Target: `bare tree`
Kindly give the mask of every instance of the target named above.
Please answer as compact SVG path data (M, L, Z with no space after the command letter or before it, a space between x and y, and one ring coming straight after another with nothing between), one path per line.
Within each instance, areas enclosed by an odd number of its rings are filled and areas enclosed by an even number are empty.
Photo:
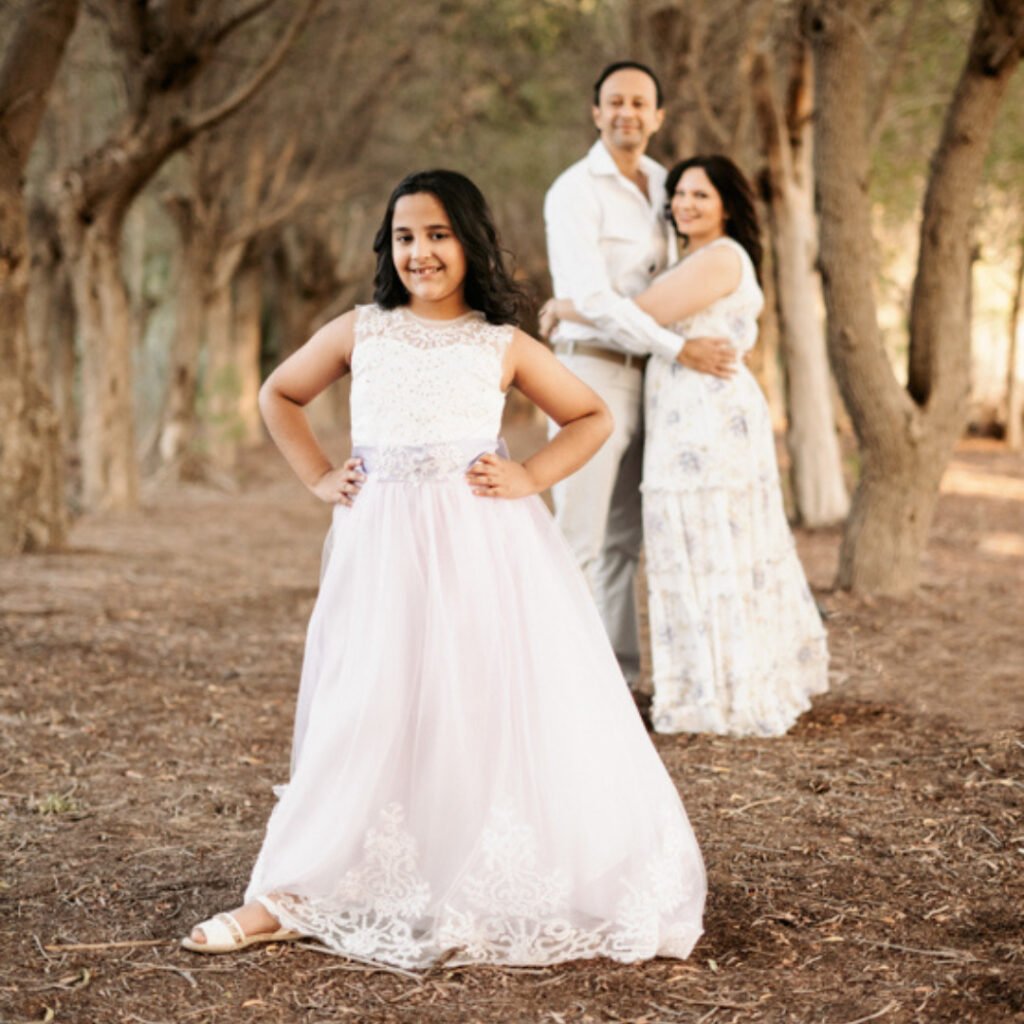
M961 77L947 109L942 135L932 160L924 201L917 268L910 309L907 387L898 383L882 344L875 307L868 163L868 58L871 0L816 0L810 6L809 28L816 58L816 173L820 226L820 256L828 315L828 344L834 370L861 446L861 473L840 551L839 585L863 591L899 594L914 588L942 474L967 418L970 362L970 274L973 205L999 107L1024 46L1024 0L981 0Z
M843 522L849 508L831 398L832 387L825 342L825 329L817 300L822 289L817 271L817 227L814 210L814 184L812 160L812 122L813 88L810 49L798 25L802 11L798 9L780 34L785 55L784 96L780 100L772 46L762 45L752 66L752 87L764 164L761 181L769 217L769 234L787 381L787 445L791 456L794 505L800 521L811 527Z
M200 343L206 347L203 377L204 453L218 470L232 470L242 445L263 436L256 402L260 381L260 277L262 254L283 223L308 203L342 205L374 179L364 157L380 112L410 67L411 46L377 40L372 48L364 36L344 32L340 23L335 32L321 32L298 48L277 87L224 126L195 140L188 150L191 187L168 200L182 241L182 294L178 304L180 326L171 356L170 386L159 446L164 463L183 458L197 433L197 370ZM326 85L313 100L304 102L304 117L297 119L293 113L314 73ZM372 54L369 69L359 67Z
M95 0L91 8L103 20L124 79L128 110L104 142L59 175L57 206L63 246L71 269L74 299L82 349L83 408L80 435L83 476L83 500L87 507L130 507L137 502L138 484L132 392L133 316L121 266L122 228L130 204L168 158L200 133L214 128L250 100L275 72L319 1L303 0L269 46L255 70L211 104L193 111L190 100L196 86L226 44L240 29L275 6L276 0L239 1L211 13L211 5L147 2L127 4L114 0Z
M46 107L47 97L78 15L78 0L38 0L22 9L0 65L0 363L4 367L0 379L0 551L10 553L29 549L58 547L64 540L66 525L62 484L60 433L53 407L35 372L28 339L26 301L29 276L29 254L23 184L24 171Z

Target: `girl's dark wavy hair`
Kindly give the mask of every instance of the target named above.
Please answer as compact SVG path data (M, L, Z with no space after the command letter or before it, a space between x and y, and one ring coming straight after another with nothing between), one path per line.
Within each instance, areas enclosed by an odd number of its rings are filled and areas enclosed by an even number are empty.
M526 299L524 292L515 282L506 265L493 219L484 196L471 180L458 172L438 169L412 173L402 180L390 196L383 220L376 234L373 245L377 258L374 301L385 310L409 303L410 297L397 272L391 253L394 211L398 200L404 196L422 193L433 194L445 208L455 236L463 247L467 266L464 289L466 303L493 324L518 324Z
M763 252L759 223L752 186L737 165L725 155L697 155L676 164L669 172L665 185L667 198L664 212L681 238L686 238L685 233L680 231L671 213L671 201L680 179L687 169L696 168L703 169L720 196L726 218L724 227L727 234L738 242L748 253L760 282Z

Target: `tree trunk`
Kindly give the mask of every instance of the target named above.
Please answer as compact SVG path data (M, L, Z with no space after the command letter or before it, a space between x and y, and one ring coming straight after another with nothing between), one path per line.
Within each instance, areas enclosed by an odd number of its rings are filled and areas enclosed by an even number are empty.
M824 327L816 300L821 284L816 270L817 228L814 213L811 120L812 93L810 52L802 40L794 49L789 67L787 108L784 116L777 99L772 64L764 52L753 62L752 85L766 167L762 177L769 216L771 253L781 341L786 374L788 423L787 444L791 458L793 499L798 520L811 528L842 522L850 508L836 431Z
M747 358L747 363L763 392L770 409L773 429L782 431L786 423L786 413L779 359L779 338L780 334L774 274L774 263L770 248L765 253L762 269L763 280L762 284L765 301L760 319L757 342Z
M966 421L969 361L970 215L998 108L1021 52L1024 0L982 3L966 66L947 112L943 134L933 161L926 195L910 325L911 347L907 391L894 378L879 332L873 293L866 106L869 0L819 0L811 5L809 24L816 55L816 174L820 224L820 256L828 315L828 343L836 376L861 446L861 476L840 552L839 585L858 590L901 595L915 587L943 470Z
M41 378L49 389L61 429L63 447L66 453L76 442L78 416L75 401L75 377L76 367L74 307L68 270L61 246L55 218L50 210L37 200L29 211L29 242L32 255L27 302L27 321L30 344Z
M0 553L61 547L66 533L60 434L52 404L38 379L30 351L26 306L30 261L22 178L46 105L46 100L77 17L78 3L73 0L40 0L24 8L7 43L0 68L0 304L0 478Z
M1024 371L1020 364L1020 317L1024 284L1024 234L1019 242L1019 258L1008 325L1009 340L1007 378L1007 396L1006 443L1011 450L1018 451L1024 446Z
M0 336L0 361L6 370L0 377L0 553L9 554L29 550L60 548L66 533L59 424L48 396L38 381L29 344L26 311L29 265L26 219L21 192L21 169L4 156L0 156Z
M135 423L133 385L134 332L135 322L120 265L120 215L116 212L101 214L92 224L82 225L74 209L62 210L63 234L69 259L81 346L82 386L82 410L79 441L82 469L83 504L90 509L128 509L137 506L139 478L135 446Z
M198 426L197 405L199 362L204 334L205 288L205 268L209 265L203 258L200 245L195 243L196 229L183 227L175 306L176 319L167 375L167 389L158 443L159 458L164 465L175 467L178 472L185 470L185 464L194 452Z
M234 325L232 332L239 377L238 413L242 443L247 446L259 444L263 438L262 422L258 406L258 394L261 384L263 272L262 261L253 256L243 262L235 279Z
M774 192L771 205L771 236L786 383L788 426L786 438L791 458L794 500L799 522L813 528L843 522L849 510L849 498L846 490L832 404L832 385L828 363L824 327L815 298L821 285L814 267L816 228L810 194L790 181Z
M205 320L207 325L206 358L202 390L203 426L206 454L215 469L230 474L236 469L241 439L241 426L238 411L240 380L232 334L234 323L231 276L221 280L207 293Z

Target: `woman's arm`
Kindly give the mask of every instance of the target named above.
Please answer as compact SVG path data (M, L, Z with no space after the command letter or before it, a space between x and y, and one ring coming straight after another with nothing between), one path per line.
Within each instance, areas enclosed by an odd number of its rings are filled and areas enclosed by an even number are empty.
M562 365L544 345L517 329L506 354L503 388L513 384L562 428L547 444L521 464L493 455L482 456L466 474L476 494L489 497L517 498L539 493L577 470L594 455L611 433L613 424L609 411L598 395Z
M697 252L674 266L644 291L632 298L636 305L664 326L684 320L734 291L740 283L742 269L739 255L729 247L717 246L702 252ZM579 313L571 299L551 299L542 309L542 333L547 334L557 321L566 320L583 324L591 324L589 320Z
M336 470L315 437L303 408L329 385L349 372L354 341L354 327L356 314L354 310L331 321L316 332L311 339L276 368L262 385L259 395L260 410L271 436L302 483L324 501L349 504L363 478L356 460L349 460Z
M632 300L662 326L683 320L732 292L740 283L742 269L739 255L728 246L716 246L705 251L696 253L677 264L647 289ZM688 338L676 357L677 362L693 370L727 379L735 373L736 351L727 338L696 337ZM547 338L561 319L586 324L591 323L578 312L571 299L550 299L540 310L540 332Z
M634 298L637 305L663 325L676 323L693 315L734 291L740 285L742 270L740 256L730 245L716 245L695 253L679 262L655 281L651 286Z

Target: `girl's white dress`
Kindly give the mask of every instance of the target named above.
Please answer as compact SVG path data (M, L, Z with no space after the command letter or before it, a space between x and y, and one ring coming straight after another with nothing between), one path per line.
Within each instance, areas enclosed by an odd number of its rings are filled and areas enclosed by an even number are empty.
M706 885L701 856L679 796L639 719L581 572L539 497L504 501L474 496L463 475L476 456L499 448L502 361L513 328L490 325L477 313L443 323L420 320L404 309L361 308L357 318L351 402L353 439L369 476L352 508L335 508L318 599L309 626L296 719L290 784L281 788L245 898L259 900L284 923L341 953L406 967L423 967L448 952L452 963L547 964L597 955L622 960L688 955L700 934Z
M726 381L653 356L647 366L645 403L646 431L643 489L645 559L648 581L654 693L651 719L657 731L771 736L784 733L810 705L810 695L827 690L827 647L821 617L809 590L785 516L769 410L758 384L741 361L735 375ZM741 257L741 282L734 291L672 328L685 337L726 337L742 355L754 346L763 298L749 255L733 238L720 238L709 245L730 247Z

